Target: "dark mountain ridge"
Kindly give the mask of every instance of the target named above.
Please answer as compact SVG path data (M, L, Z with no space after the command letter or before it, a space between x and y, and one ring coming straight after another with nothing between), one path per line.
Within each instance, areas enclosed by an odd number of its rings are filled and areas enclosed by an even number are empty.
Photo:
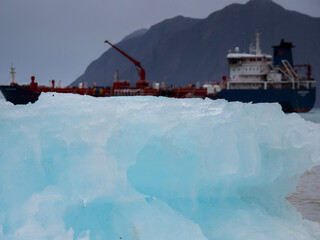
M128 35L124 38L121 40L123 41L127 40L141 36L147 32L149 30L145 28L143 28L138 30L137 30L132 33Z
M220 80L223 75L228 75L226 56L229 50L239 46L241 52L248 52L248 45L255 40L255 31L261 32L261 44L262 52L272 54L272 46L279 44L281 39L292 42L297 47L293 49L294 64L300 64L307 63L313 66L313 75L318 81L318 95L319 97L320 70L317 65L320 54L320 19L296 12L287 10L270 0L251 0L245 4L232 4L211 14L206 19L193 19L180 16L165 20L153 26L147 31L119 42L117 46L139 61L146 70L146 79L150 82L155 81L159 82L164 81L168 84L179 85L185 85L189 83L195 83L198 79L202 84L206 81ZM130 80L133 85L138 79L138 75L133 64L113 49L109 49L96 60L89 65L84 74L71 84L76 85L81 82L87 82L90 86L95 80L99 86L112 85L113 77L115 69L119 69L121 79Z

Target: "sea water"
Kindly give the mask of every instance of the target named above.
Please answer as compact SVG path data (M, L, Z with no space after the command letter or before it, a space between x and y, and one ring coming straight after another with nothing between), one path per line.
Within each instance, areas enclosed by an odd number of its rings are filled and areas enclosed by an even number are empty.
M316 123L320 123L320 108L313 108L310 112L304 113L303 113L298 114L306 120L309 121Z
M286 199L294 192L300 177L305 171L320 164L320 125L303 119L297 114L284 114L278 104L257 104L229 103L223 100L197 99L174 99L150 97L124 97L98 98L68 94L42 93L38 102L32 104L15 106L1 99L0 104L0 239L33 239L134 239L148 240L193 239L225 240L262 239L320 239L320 223L306 220Z

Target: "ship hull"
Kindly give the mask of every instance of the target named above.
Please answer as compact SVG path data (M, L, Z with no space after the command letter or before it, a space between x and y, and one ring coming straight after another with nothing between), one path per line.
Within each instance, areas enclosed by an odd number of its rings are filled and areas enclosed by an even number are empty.
M231 102L236 101L242 102L263 103L272 103L276 102L280 104L284 112L306 112L310 111L313 107L315 102L316 94L315 87L310 89L269 89L265 90L261 89L254 90L246 89L225 89L219 92L212 97L212 99L224 99ZM14 104L25 104L37 102L40 92L32 91L22 87L16 86L0 86L0 90L1 90L6 100L11 102ZM172 97L177 97L181 96L173 92ZM107 96L114 96L112 94ZM150 95L146 93L145 95ZM159 94L160 96L163 94Z
M14 104L24 104L33 103L38 100L40 93L39 93L22 88L18 86L0 86L0 89L6 100L13 103Z
M310 111L313 107L315 102L316 94L315 88L310 89L269 89L265 90L261 89L254 90L246 89L225 89L214 95L212 99L224 99L231 102L236 101L242 102L263 103L272 103L276 102L280 104L284 112L306 112Z

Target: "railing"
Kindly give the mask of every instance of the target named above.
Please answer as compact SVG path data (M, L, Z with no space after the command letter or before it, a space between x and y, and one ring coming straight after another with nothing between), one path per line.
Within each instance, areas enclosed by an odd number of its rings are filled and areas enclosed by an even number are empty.
M279 68L280 71L291 80L292 84L292 87L294 90L295 86L295 82L298 82L298 89L299 87L299 78L293 67L291 65L288 60L282 60L282 63L285 69L285 72L283 69Z
M263 89L268 89L268 85L282 84L287 84L292 83L292 89L295 89L295 85L297 85L298 90L299 89L301 85L305 85L305 86L308 90L314 82L315 84L315 81L313 80L305 80L303 81L296 81L292 82L284 81L271 81L273 82L267 81L241 81L233 82L227 81L227 89L230 89L230 84L236 85L245 84L255 84L263 86Z

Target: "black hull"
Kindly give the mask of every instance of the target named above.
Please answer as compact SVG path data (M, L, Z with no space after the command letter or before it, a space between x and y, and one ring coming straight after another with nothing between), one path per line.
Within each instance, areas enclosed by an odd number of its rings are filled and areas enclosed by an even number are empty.
M228 101L252 102L253 103L271 103L276 102L280 104L284 112L306 112L310 111L313 107L315 102L316 95L316 91L315 87L310 89L269 89L265 90L261 89L254 90L244 89L235 89L231 90L225 89L214 95L211 99L224 99ZM1 90L6 100L11 102L14 104L24 104L33 103L37 101L40 93L33 91L28 90L22 87L16 86L0 86L0 90Z
M16 105L17 104L24 104L33 103L38 100L40 93L35 92L27 90L18 86L0 86L0 89L6 100Z
M249 102L256 103L271 103L276 102L280 104L284 112L306 112L310 111L313 107L315 102L316 95L316 91L315 87L310 89L269 89L265 90L261 89L253 90L243 89L233 89L231 90L225 89L213 96L213 99L225 99L229 101Z

